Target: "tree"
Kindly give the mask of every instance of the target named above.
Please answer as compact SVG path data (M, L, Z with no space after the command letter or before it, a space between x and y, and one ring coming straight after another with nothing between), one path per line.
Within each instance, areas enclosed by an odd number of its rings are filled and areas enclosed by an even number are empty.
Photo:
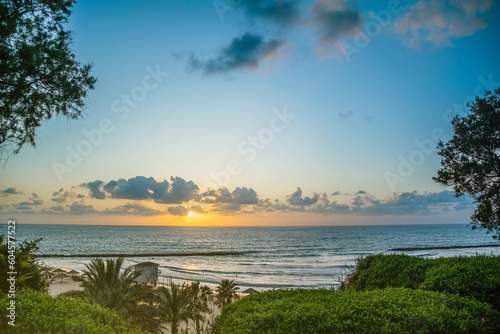
M208 299L212 292L208 286L201 286L199 281L190 284L187 288L189 292L191 300L190 309L190 318L193 322L195 327L195 333L201 333L203 329L202 323L206 320L205 315L211 312L208 303Z
M217 303L220 307L224 307L226 305L231 303L233 298L238 296L236 292L239 288L235 282L233 280L223 279L217 288Z
M182 322L188 322L191 317L191 309L192 298L191 291L183 284L179 286L172 282L168 288L164 287L159 287L157 291L160 298L159 308L167 323L170 325L172 334L178 334L179 326Z
M28 288L36 291L45 292L47 291L47 282L43 279L39 270L36 258L34 253L39 250L38 244L42 239L31 241L26 240L20 243L16 243L15 248L10 247L14 244L8 242L8 238L4 235L0 235L0 293L8 293L11 285L8 279L12 278L9 272L15 272L15 289L20 290L24 288ZM13 268L10 267L11 263L8 262L14 257L14 261Z
M148 331L157 331L159 327L158 310L152 304L156 299L156 295L153 288L145 284L138 284L133 282L141 273L134 271L133 267L128 267L121 271L123 263L123 258L101 260L103 259L93 259L90 263L86 265L87 270L84 271L84 277L74 276L74 279L80 282L83 290L75 290L65 293L65 296L87 301L92 304L99 304L115 311L129 325L142 328Z
M433 179L437 182L447 186L452 186L457 196L468 194L473 197L477 206L471 218L474 230L477 226L487 229L487 233L493 233L493 238L497 239L500 235L500 88L492 92L487 92L483 98L477 97L474 103L468 106L470 111L465 117L456 116L452 121L454 136L446 143L441 142L438 144L439 154L442 158L441 167Z
M72 34L63 27L71 13L70 9L75 1L69 0L0 0L0 149L5 150L9 147L14 147L14 153L18 153L25 144L35 146L35 133L38 127L53 116L63 116L74 120L81 116L88 91L93 89L97 79L90 75L91 64L83 65L75 60L75 56L71 50Z

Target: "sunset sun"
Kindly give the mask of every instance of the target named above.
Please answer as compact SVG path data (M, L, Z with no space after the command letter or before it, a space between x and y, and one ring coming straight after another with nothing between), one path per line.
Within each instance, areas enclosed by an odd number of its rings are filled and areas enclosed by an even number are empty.
M194 216L194 212L189 212L188 215L188 217L190 217Z

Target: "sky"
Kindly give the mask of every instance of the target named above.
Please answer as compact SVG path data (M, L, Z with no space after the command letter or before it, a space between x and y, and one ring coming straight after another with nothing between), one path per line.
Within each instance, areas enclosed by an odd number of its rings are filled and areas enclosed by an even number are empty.
M18 155L10 155L0 171L0 217L24 223L211 226L415 224L438 223L467 223L475 206L470 198L456 198L451 190L432 181L441 163L435 145L452 137L451 118L467 114L467 103L500 85L499 3L492 0L440 0L392 1L290 0L104 1L78 1L67 24L74 34L73 50L79 62L93 64L92 73L99 81L88 97L83 119L53 118L39 128L36 148L24 147Z

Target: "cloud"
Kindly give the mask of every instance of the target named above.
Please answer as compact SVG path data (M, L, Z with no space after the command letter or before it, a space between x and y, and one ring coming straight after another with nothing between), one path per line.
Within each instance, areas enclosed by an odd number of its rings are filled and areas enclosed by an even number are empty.
M35 193L31 193L31 197L28 201L24 201L17 204L13 204L14 207L19 210L31 210L33 205L34 206L38 206L43 204L43 200L39 195Z
M180 204L194 199L198 193L199 187L191 181L186 181L179 177L171 177L172 182L169 187L167 181L159 182L157 188L153 190L153 194L151 194L151 198L157 203L172 204Z
M310 7L310 11L312 15L311 24L318 26L318 40L322 48L327 47L339 42L347 36L354 36L359 30L363 21L360 11L354 7L353 2L349 3L341 0L316 0Z
M80 215L95 214L99 212L91 205L87 205L84 200L85 199L81 199L65 206L59 204L52 206L48 209L44 209L40 212L41 214L56 215Z
M437 212L444 207L451 208L455 211L467 210L472 207L472 199L465 197L457 198L452 191L442 191L438 193L431 193L427 192L420 194L416 191L400 193L396 193L385 200L378 200L371 196L367 195L362 198L368 205L356 209L357 212L367 215L397 215L420 214L432 214Z
M125 216L129 215L140 216L152 216L163 215L164 211L157 210L143 205L139 203L128 203L111 209L107 208L98 214L105 215L116 215Z
M318 201L319 195L315 193L314 193L312 198L308 197L302 198L302 190L299 186L296 191L287 197L287 201L290 205L297 206L309 206L317 203Z
M298 21L299 17L298 3L301 1L287 0L276 0L272 1L266 0L244 0L240 7L244 9L246 15L251 18L259 18L268 20L283 26L287 26Z
M353 116L353 112L350 110L348 110L348 111L344 113L342 112L338 113L338 116L342 119L348 118L352 116Z
M10 187L3 190L0 190L0 193L3 195L1 196L17 195L21 195L25 194L21 191L18 191L16 187Z
M194 206L188 207L182 206L170 207L166 210L172 215L183 216L188 216L189 213L192 212L200 214L206 213L203 207L199 206Z
M90 182L81 184L80 186L86 188L90 189L90 198L95 199L105 199L106 195L104 191L102 189L104 182L100 180Z
M407 7L408 12L401 18L395 22L394 29L397 33L407 35L406 45L413 48L420 48L422 43L430 43L431 45L439 47L452 45L452 40L472 35L477 31L486 28L488 23L478 15L486 12L493 6L493 0L466 0L462 1L450 0L421 0Z
M367 192L363 190L360 190L356 192L355 195L358 195L367 194Z
M203 60L192 55L189 60L190 69L194 71L199 70L205 75L218 74L222 74L237 70L243 70L248 69L253 70L258 69L262 60L273 58L286 43L285 41L276 39L265 41L263 37L249 33L246 33L240 37L234 38L229 45L221 49L215 57Z
M84 215L98 213L98 211L91 205L87 205L83 199L80 200L75 202L74 202L70 205L68 205L69 211L68 213L72 215Z
M245 205L258 204L259 202L257 194L252 188L240 187L235 188L231 193L227 188L224 187L217 190L210 190L202 194L203 197L206 197L201 201L208 203L217 203L232 204Z
M147 178L143 176L138 176L127 180L122 178L116 180L112 180L103 186L103 190L110 194L111 198L135 200L153 199L156 203L169 204L179 204L193 200L196 196L199 190L198 186L191 181L186 181L179 177L171 177L171 184L167 180L157 181L152 177Z
M76 198L84 198L84 195L78 194L71 190L69 191L65 191L64 188L60 188L60 189L52 194L53 198L51 200L58 203L64 203L69 200L72 200Z

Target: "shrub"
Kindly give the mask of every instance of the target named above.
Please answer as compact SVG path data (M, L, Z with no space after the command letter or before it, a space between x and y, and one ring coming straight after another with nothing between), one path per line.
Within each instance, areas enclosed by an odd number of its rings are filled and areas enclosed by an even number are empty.
M124 326L115 312L98 305L92 305L86 302L76 301L61 297L53 297L29 290L24 290L16 294L15 299L15 327L8 325L10 320L7 316L9 315L7 308L11 300L5 294L0 300L0 327L5 334L23 333L70 333L74 334L85 333L105 334L116 333L122 333L137 334L141 332L135 330L131 330Z
M277 290L249 296L235 303L225 306L214 324L214 333L228 334L233 333L285 333L289 334L300 333L419 333L500 333L500 313L487 304L459 296L401 288L387 288L389 289L360 292L325 290Z
M500 310L500 257L479 255L471 257L454 257L448 258L426 259L405 255L392 254L388 255L380 255L369 256L359 261L355 269L341 285L340 290L350 290L361 291L394 287L403 287L456 294L460 296L468 296L492 304L496 310Z

